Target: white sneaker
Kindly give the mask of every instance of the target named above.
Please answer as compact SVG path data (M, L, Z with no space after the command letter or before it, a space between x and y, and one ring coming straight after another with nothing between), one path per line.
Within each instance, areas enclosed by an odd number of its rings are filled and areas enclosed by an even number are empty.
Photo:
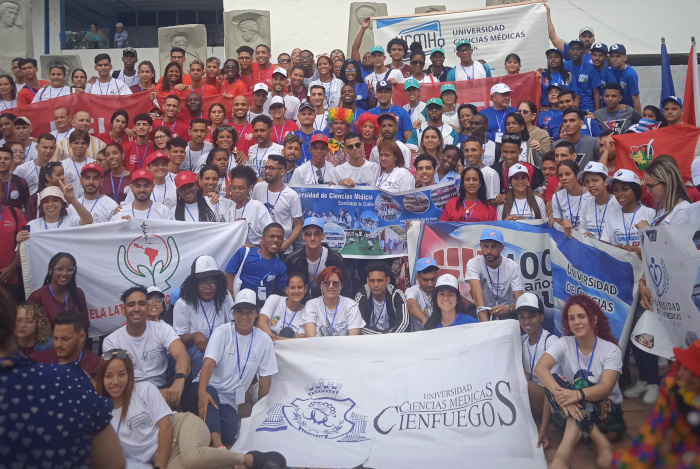
M629 398L636 398L640 397L645 394L648 386L647 382L640 380L635 384L627 389L623 392L624 397Z
M658 397L659 393L659 385L653 384L649 384L646 390L643 395L643 403L647 405L654 405Z

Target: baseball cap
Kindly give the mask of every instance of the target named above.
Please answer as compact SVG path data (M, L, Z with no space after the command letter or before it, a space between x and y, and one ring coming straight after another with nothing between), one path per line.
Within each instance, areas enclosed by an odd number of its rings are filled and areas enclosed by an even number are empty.
M144 162L144 166L146 167L156 160L159 159L164 159L169 161L169 156L159 150L157 151L152 153L146 158Z
M569 43L569 47L570 47L575 44L585 48L585 46L583 42L580 39L576 38L574 39L572 39Z
M145 179L151 182L153 182L153 175L151 171L142 168L132 172L131 177L131 181L132 183L139 179Z
M178 190L183 186L187 184L196 183L197 181L196 175L190 171L180 171L175 178L174 182Z
M455 45L456 49L459 49L460 46L465 45L469 46L469 48L471 48L471 44L469 40L467 39L460 39L456 41Z
M303 225L302 230L310 226L315 226L319 228L323 231L324 229L324 225L323 220L319 217L310 217L305 219Z
M428 269L433 269L431 268L438 269L438 267L436 262L433 258L427 257L423 257L418 260L416 264L416 272L422 272Z
M454 85L452 84L445 84L441 86L440 90L440 94L441 94L447 91L451 91L456 93L456 89Z
M513 91L509 86L504 83L497 83L491 87L490 94L491 95L495 94L496 93L500 94L509 93Z
M67 202L63 193L59 187L55 186L49 186L43 189L39 195L39 200L43 200L47 197L52 196L60 198L63 202Z
M682 99L676 96L667 96L667 97L663 99L661 103L662 107L668 102L674 102L678 104L681 108L683 108L683 104ZM15 123L18 122L16 118Z
M442 108L443 107L444 107L443 101L439 98L430 98L426 103L426 108L431 105L436 105Z
M136 49L132 47L128 47L123 50L123 56L127 56L125 55L130 54L134 55L134 57L138 57Z
M376 52L385 53L385 52L384 48L380 45L376 45L371 48L370 53L372 54Z
M529 175L528 169L523 165L518 163L512 166L511 167L508 172L508 177L509 179L513 177L515 175L519 173L524 173Z
M386 80L382 80L378 82L377 83L375 87L376 91L378 91L384 89L392 90L393 88L392 84Z
M578 173L577 178L582 180L586 173L593 173L600 174L604 175L604 179L606 179L609 173L607 166L599 162L591 161Z
M437 280L435 287L436 289L442 287L450 287L458 291L459 291L458 282L457 278L451 274L442 274Z
M530 293L524 293L517 299L516 304L516 313L521 310L526 311L533 311L544 315L544 310L539 299L536 294Z
M157 294L163 297L164 299L165 295L161 289L155 286L150 286L148 287L147 288L147 296L149 296L152 294Z
M315 110L314 106L307 101L303 101L297 111L298 113L304 109L309 109L315 112Z
M551 83L547 88L547 93L549 93L552 89L556 88L557 89L562 90L562 87L557 83Z
M432 50L429 55L433 55L435 53L440 53L444 55L445 55L444 49L439 47Z
M695 376L700 376L700 339L697 339L686 348L673 348L673 352L676 359L679 362L691 371Z
M124 26L123 23L119 22L115 24L115 27L122 27Z
M102 176L105 174L101 165L93 162L94 163L89 163L87 164L81 169L80 174L82 175L86 172L92 170L97 171Z
M259 83L254 86L253 94L254 93L261 90L266 92L267 94L269 91L269 90L268 86L264 83Z
M21 116L16 118L15 119L13 123L15 126L19 124L20 125L26 125L31 127L32 126L31 122L27 117Z
M501 231L495 229L487 228L482 233L480 237L480 241L492 240L504 244L503 235Z
M220 276L224 276L224 274L220 269L217 262L212 256L207 255L203 255L196 258L192 265L191 272L196 278L201 279L216 275Z
M311 137L310 144L314 143L315 142L323 142L327 144L329 143L329 139L328 138L325 134L319 133L320 134L316 134Z
M257 307L257 299L256 295L252 290L248 289L241 289L235 296L235 300L234 304L233 309L249 308L256 309Z
M618 169L612 177L607 178L606 185L611 185L614 181L618 181L628 183L633 183L641 186L641 181L639 177L633 171L625 169Z
M696 186L700 185L700 158L695 158L692 163L691 166L691 175L692 183Z
M626 55L626 49L624 45L620 44L614 44L610 46L609 52L611 53L616 52L621 54Z
M416 79L412 78L409 79L406 79L405 83L404 81L404 89L407 90L410 88L414 88L418 89L420 88L420 84L419 83Z
M583 26L579 31L579 36L583 34L585 32L590 32L594 37L595 35L594 30L592 27L588 26Z
M559 49L555 48L551 48L546 51L545 54L547 56L552 53L556 53L557 54L561 57L563 57L562 54L562 53Z
M378 124L381 124L382 121L388 118L392 119L395 122L397 122L397 120L394 114L390 113L384 113L380 115L377 120Z
M271 108L272 106L279 105L285 106L285 102L283 97L279 96L276 96L272 97L269 107Z
M596 51L600 51L607 55L608 53L608 46L603 43L599 42L594 44L591 48L591 52Z
M281 74L285 76L286 78L288 75L286 69L279 67L278 67L273 71L273 75L277 74Z

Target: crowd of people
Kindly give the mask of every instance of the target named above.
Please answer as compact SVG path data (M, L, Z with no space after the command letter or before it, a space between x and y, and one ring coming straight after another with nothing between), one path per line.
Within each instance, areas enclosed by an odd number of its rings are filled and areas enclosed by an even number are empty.
M347 59L340 49L318 55L300 48L279 55L273 65L269 46L239 47L236 58L188 60L185 50L174 47L161 79L121 35L115 39L123 49L123 69L114 72L109 54L95 55L95 75L76 68L69 87L63 65L49 66L49 81L38 80L36 59L20 57L12 62L13 76L0 74L0 133L0 378L14 383L1 398L15 407L1 407L0 417L50 399L40 413L28 409L22 426L4 417L0 424L11 443L3 457L7 463L39 464L60 457L74 466L127 467L286 467L284 456L274 453L239 454L228 451L239 435L239 417L250 414L250 405L268 394L277 369L274 342L312 337L409 333L493 320L518 320L522 330L523 363L533 417L539 426L539 445L546 446L550 422L564 434L549 467L569 468L573 449L582 438L594 442L598 467L698 467L700 460L700 351L700 343L678 350L670 374L661 380L656 357L632 346L640 381L621 392L619 380L626 362L601 308L585 295L573 295L562 309L563 338L543 329L543 301L524 290L520 265L502 254L506 244L499 229L486 229L480 237L480 253L465 266L471 301L462 297L457 277L441 273L435 258L415 260L415 282L408 289L386 262L347 260L325 242L327 223L360 229L359 211L304 213L296 185L369 186L393 193L440 184L455 184L459 195L448 201L439 220L457 222L539 219L640 255L640 227L700 222L700 159L693 160L691 181L684 181L674 155L656 155L640 180L636 173L616 167L614 135L682 124L683 102L676 96L662 97L662 109L640 103L638 77L627 61L625 45L599 43L588 26L570 43L560 39L549 20L549 37L554 47L544 52L548 68L540 70L542 101L511 103L512 89L503 83L494 84L485 110L460 100L454 83L491 77L491 66L475 58L469 39L456 41L457 67L444 66L445 49L427 50L398 38L360 55L360 45L370 22L366 18ZM245 244L221 267L211 255L197 255L184 282L167 298L157 285L114 287L126 324L98 340L89 339L88 299L78 284L76 253L58 252L50 259L43 285L25 298L18 246L37 232L149 217L183 223L247 221ZM74 93L108 96L142 93L154 111L131 116L122 108L113 113L107 133L93 135L90 110L53 109L54 132L37 134L23 111L30 105ZM611 442L624 435L623 395L657 407L629 449L614 456ZM45 411L58 412L58 406L75 419L63 427L44 428ZM642 276L636 321L653 298ZM440 97L421 101L421 84L441 82ZM508 74L520 73L520 57L512 52L503 64ZM231 103L232 115L218 102L203 110L203 97L216 96ZM392 104L396 87L402 87L409 103L402 107ZM71 403L62 386L83 390L83 400ZM39 443L29 425L55 436Z

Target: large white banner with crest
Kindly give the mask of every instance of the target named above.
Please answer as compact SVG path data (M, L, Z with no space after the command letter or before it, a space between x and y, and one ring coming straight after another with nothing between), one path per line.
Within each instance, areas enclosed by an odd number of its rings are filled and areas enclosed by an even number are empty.
M157 286L165 293L168 303L171 294L190 273L192 263L197 256L210 255L214 257L222 270L235 251L244 244L247 227L244 221L229 223L186 223L175 221L149 220L127 220L65 229L45 231L33 231L28 241L23 243L22 258L26 296L42 286L51 257L59 252L68 252L76 258L77 270L77 284L85 293L90 319L89 335L93 337L111 333L124 323L119 298L122 291L134 285Z
M346 468L361 465L378 469L392 469L466 467L494 468L515 467L522 469L546 467L543 450L536 448L537 432L530 410L521 356L519 323L512 320L453 327L410 334L388 334L383 336L335 337L275 342L275 349L279 371L273 378L270 394L256 404L251 417L243 420L240 435L233 451L278 451L284 454L290 467Z

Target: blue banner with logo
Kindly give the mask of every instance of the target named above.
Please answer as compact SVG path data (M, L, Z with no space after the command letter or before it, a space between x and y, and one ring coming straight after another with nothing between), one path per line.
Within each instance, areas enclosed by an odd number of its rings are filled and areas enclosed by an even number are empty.
M438 220L447 202L457 195L457 189L453 183L444 183L399 193L391 193L372 187L357 187L352 189L341 186L330 186L311 185L289 186L299 194L304 218L317 217L324 221L325 242L344 256L350 258L387 258L407 256L406 223L412 221L434 221Z

